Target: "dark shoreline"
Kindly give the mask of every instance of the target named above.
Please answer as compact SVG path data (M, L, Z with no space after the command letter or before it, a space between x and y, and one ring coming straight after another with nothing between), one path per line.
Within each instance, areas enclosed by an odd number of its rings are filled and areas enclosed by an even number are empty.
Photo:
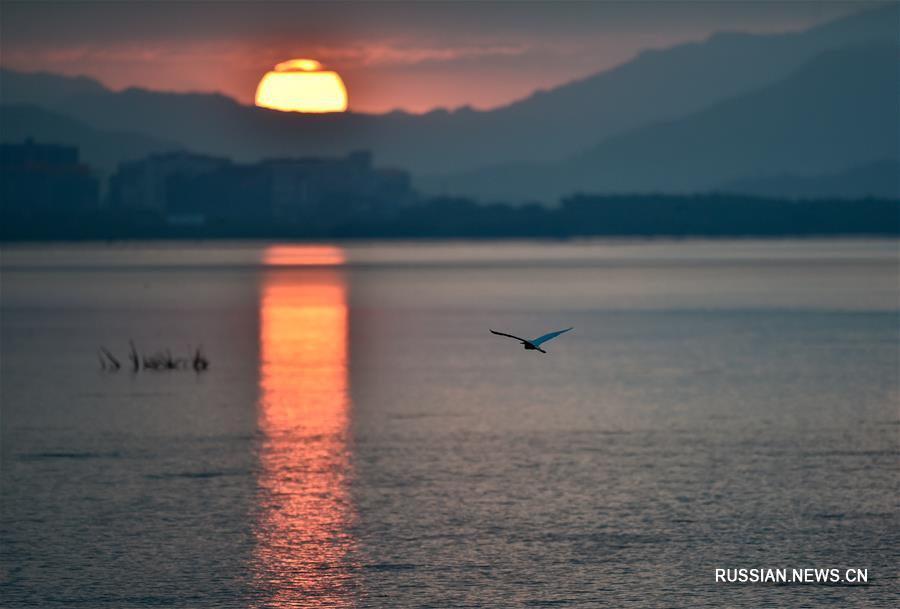
M47 241L216 240L280 240L284 241L442 239L498 240L519 239L559 240L583 238L791 238L863 236L900 237L900 200L871 198L849 199L778 199L711 193L690 195L576 195L562 200L559 206L547 207L536 204L513 205L505 203L484 204L468 199L439 197L412 204L381 207L356 207L353 201L340 201L292 220L268 214L253 217L231 215L225 210L200 215L187 222L182 217L162 211L111 207L55 212L45 209L29 209L3 202L0 227L0 242Z
M227 236L210 236L202 237L182 235L103 238L91 237L29 238L0 238L0 247L13 246L26 246L37 247L62 244L85 245L154 244L178 243L203 245L208 244L237 244L244 245L256 243L306 244L319 244L410 243L479 243L488 242L557 243L602 242L621 245L630 244L682 242L761 241L773 242L786 241L809 241L826 240L847 241L900 240L900 232L879 233L813 233L791 234L680 234L628 235L526 236L507 235L499 236L478 236L456 235L435 237L431 236L308 237L252 236L241 237Z

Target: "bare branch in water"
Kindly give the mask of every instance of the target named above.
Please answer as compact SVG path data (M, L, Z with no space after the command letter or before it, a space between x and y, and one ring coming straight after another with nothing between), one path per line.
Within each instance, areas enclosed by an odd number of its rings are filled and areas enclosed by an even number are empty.
M204 371L208 369L209 365L208 361L202 353L201 348L202 347L198 347L195 353L192 363L193 369L198 372Z
M108 358L112 365L112 370L118 370L121 368L121 364L109 350L102 346L101 345L100 349L104 355Z
M134 344L133 340L129 340L130 349L129 357L132 363L132 368L134 372L138 372L140 368L140 359L138 353Z
M187 369L190 365L197 373L209 369L209 362L202 352L201 348L197 348L192 358L173 356L171 350L167 349L163 352L158 352L148 357L140 354L136 348L133 340L129 340L130 350L128 356L133 371L138 373L141 369L152 370L174 370ZM102 346L98 349L98 356L102 370L115 371L121 369L121 363L109 350Z

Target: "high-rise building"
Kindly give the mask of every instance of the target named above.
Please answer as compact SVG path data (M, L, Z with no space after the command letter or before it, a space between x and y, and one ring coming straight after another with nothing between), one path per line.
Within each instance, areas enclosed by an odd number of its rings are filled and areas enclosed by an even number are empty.
M30 139L20 144L0 144L0 204L6 217L24 217L71 213L94 209L99 205L99 181L88 166L80 162L78 149L74 147L37 143Z

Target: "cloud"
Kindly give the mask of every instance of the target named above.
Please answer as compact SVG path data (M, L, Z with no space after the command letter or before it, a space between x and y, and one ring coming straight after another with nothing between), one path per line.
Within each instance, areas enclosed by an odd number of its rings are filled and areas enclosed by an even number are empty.
M526 44L504 45L470 45L450 47L422 47L408 44L387 42L357 45L346 47L315 47L313 52L316 56L352 67L375 66L407 66L425 63L436 64L493 57L515 57L527 54L532 46Z

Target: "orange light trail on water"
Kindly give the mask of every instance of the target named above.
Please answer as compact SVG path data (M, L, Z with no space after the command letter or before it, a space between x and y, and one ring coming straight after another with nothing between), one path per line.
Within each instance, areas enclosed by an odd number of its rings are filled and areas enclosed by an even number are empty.
M354 544L349 528L354 516L348 489L350 467L347 440L349 413L347 354L348 328L345 279L339 269L277 269L266 272L262 287L260 314L260 396L258 424L264 438L261 444L259 481L260 515L257 523L256 582L266 595L269 607L338 607L351 604L348 592L353 580L347 564ZM269 249L264 258L272 264L344 259L339 249L302 246L282 246Z

